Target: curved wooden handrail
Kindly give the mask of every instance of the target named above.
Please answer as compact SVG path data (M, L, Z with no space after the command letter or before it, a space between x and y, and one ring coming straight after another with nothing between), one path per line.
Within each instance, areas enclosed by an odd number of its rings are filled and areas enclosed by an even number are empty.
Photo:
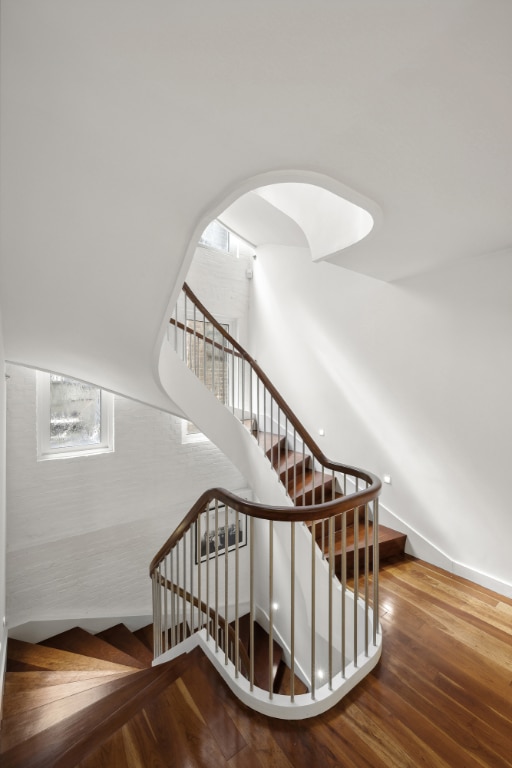
M279 406L316 459L325 467L334 471L349 473L371 484L378 483L380 488L380 481L375 475L357 468L343 465L334 462L327 458L312 437L258 364L246 351L221 325L204 306L185 282L183 290L186 295L231 345L237 352L254 370L268 391ZM225 352L231 352L228 347Z
M216 500L243 514L264 520L283 522L307 522L323 520L367 504L377 496L381 486L380 481L376 478L377 483L358 492L325 502L312 505L291 506L272 506L245 500L225 489L219 488L208 489L199 498L152 560L149 569L151 575L158 565L170 552L177 543L198 519L199 515L207 509L211 503Z

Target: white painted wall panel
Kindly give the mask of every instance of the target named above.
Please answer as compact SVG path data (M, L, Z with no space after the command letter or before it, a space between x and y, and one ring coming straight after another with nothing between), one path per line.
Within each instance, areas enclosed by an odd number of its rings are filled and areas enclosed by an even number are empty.
M414 551L430 560L433 547L421 548L422 538L442 554L445 566L509 593L512 587L509 543L512 539L512 522L507 482L512 456L512 359L509 352L512 335L512 256L511 251L452 263L446 268L389 284L326 264L312 264L307 249L268 246L259 249L254 274L250 321L251 351L313 435L325 428L325 437L317 438L324 452L333 459L369 469L381 476L391 474L392 484L383 486L382 505L390 511L386 523L400 528L400 520L417 532Z
M6 460L6 392L4 369L5 369L5 362L3 338L2 317L0 311L0 703L2 698L3 686L3 677L7 636L5 624L6 608L6 560L5 556L6 550L6 476L5 472Z
M7 421L8 460L7 464L8 540L7 569L8 619L10 627L26 621L89 616L132 616L150 613L151 588L148 572L150 560L197 498L207 487L218 486L234 489L245 487L245 478L210 441L181 444L181 419L122 397L115 397L115 453L96 456L36 462L36 376L33 370L17 366L9 366Z

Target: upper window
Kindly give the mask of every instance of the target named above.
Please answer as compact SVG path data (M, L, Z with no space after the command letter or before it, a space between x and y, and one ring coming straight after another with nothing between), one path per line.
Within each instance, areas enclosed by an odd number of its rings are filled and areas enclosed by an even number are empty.
M199 244L211 247L229 253L230 249L230 232L217 220L213 220L206 228L201 236Z
M37 390L38 396L38 459L67 458L113 451L113 396L97 387L74 379L54 374L38 372Z
M229 361L225 352L223 335L209 322L205 320L187 320L187 326L194 331L188 334L186 340L186 364L205 385L223 404L228 405L229 389ZM183 442L194 442L208 439L193 422L187 420L183 422L182 436ZM221 323L222 327L229 333L229 324Z

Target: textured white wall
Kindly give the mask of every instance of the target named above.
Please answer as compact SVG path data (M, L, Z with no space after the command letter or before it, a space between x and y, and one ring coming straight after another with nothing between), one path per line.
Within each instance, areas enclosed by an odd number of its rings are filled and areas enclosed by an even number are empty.
M6 406L5 397L6 393L4 369L5 363L1 311L0 314L0 680L3 680L3 674L6 645L6 633L4 625L4 618L6 614L6 560L5 556L6 550L6 480L5 476L6 454L5 446L6 432ZM2 682L0 682L0 701L2 694Z
M251 304L251 351L330 458L392 476L392 484L383 488L382 503L390 511L389 524L401 525L394 515L420 534L414 546L431 541L446 566L507 593L512 591L510 556L512 521L507 483L512 457L512 403L512 359L509 353L512 334L512 254L508 252L454 262L450 266L392 284L369 278L329 264L312 264L307 249L268 247L258 249ZM420 549L421 555L430 557L435 550ZM325 428L325 438L318 437L318 428Z
M231 332L242 345L246 344L248 331L247 325L250 291L250 282L247 278L246 273L247 269L253 269L253 260L252 256L242 255L238 258L234 255L221 252L214 249L199 246L196 250L186 280L189 285L196 295L215 318L222 321L236 319L237 323L236 329L230 328Z
M150 613L151 588L148 570L150 560L204 489L218 485L233 489L245 487L245 479L211 442L181 444L181 419L122 397L115 397L115 453L96 456L36 462L36 376L33 370L18 366L8 366L7 423L7 614L10 627L26 621L87 617L144 615Z

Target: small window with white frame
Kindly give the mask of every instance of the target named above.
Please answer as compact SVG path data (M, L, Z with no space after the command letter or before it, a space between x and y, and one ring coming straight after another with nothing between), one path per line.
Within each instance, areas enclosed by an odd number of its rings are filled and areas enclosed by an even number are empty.
M112 452L114 448L113 409L113 395L93 385L58 374L38 372L37 379L37 426L38 460L84 456Z

